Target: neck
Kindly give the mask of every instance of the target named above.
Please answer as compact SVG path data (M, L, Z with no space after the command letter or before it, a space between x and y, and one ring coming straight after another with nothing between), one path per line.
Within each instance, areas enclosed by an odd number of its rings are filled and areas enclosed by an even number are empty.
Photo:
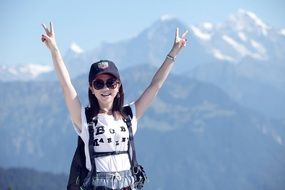
M112 114L112 110L106 109L101 109L100 107L99 113L101 113Z
M100 107L99 112L102 113L112 114L112 105L100 105Z

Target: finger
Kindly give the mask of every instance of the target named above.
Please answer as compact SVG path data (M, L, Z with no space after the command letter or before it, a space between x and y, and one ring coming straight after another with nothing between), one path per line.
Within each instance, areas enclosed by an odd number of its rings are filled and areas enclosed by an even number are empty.
M42 26L47 34L49 31L45 24L42 24Z
M50 24L50 31L53 35L53 25L51 21Z
M46 24L41 24L44 30L47 30L46 26L44 25Z
M177 26L176 31L176 39L180 38L179 37L179 28Z
M182 47L185 47L187 44L187 39L183 39L182 43Z
M187 30L182 34L182 38L186 38L186 34L187 35L189 31Z
M45 35L42 35L41 37L41 41L44 42L46 41L46 39Z

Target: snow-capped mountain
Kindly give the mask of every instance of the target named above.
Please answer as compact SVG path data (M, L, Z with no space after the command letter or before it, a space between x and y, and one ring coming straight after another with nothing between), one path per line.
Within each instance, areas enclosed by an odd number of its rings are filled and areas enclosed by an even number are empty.
M35 79L37 77L45 73L49 73L53 68L49 65L31 64L25 64L27 65L8 66L6 66L0 65L0 80L2 81L21 80L25 80L23 81Z
M248 107L259 110L267 115L282 117L285 113L284 107L285 101L285 78L284 74L285 68L285 38L282 32L285 29L277 29L270 26L263 21L250 11L240 10L235 14L231 15L225 23L219 24L205 23L198 26L191 26L194 37L204 48L208 53L207 57L212 57L216 60L204 61L204 57L200 58L199 62L201 62L192 69L188 69L186 73L192 77L201 80L215 84L225 91L238 102Z
M75 43L71 44L69 49L64 55L64 59L72 78L88 72L89 68L92 63L101 59L109 59L115 62L118 66L119 70L125 69L131 66L145 63L159 67L172 45L176 28L179 27L181 33L189 29L188 41L188 45L178 57L173 72L177 74L182 74L200 80L214 84L222 89L238 102L244 105L270 115L281 116L285 114L285 77L284 73L285 69L285 28L276 28L271 26L260 18L254 13L246 10L240 9L223 22L219 23L213 23L207 22L196 25L188 26L176 17L167 15L163 16L136 36L130 38L116 43L104 43L93 49L85 51L80 46ZM21 79L26 75L13 74L6 69L1 68L0 80ZM55 78L54 72L46 72L37 76L37 79L46 80ZM25 79L35 79L35 74L30 77L25 77Z
M0 65L0 81L11 81L18 80L27 81L36 79L43 80L54 80L55 78L55 74L53 70L53 65L29 64L21 64L23 65L18 65L10 66ZM77 43L73 42L72 42L68 50L64 56L64 61L65 59L66 64L70 71L70 76L75 77L81 74L86 72L88 69L89 65L85 64L84 63L86 56L85 52Z
M280 50L280 46L284 46L285 41L284 36L282 33L283 29L275 29L268 25L254 14L254 13L240 9L236 14L232 14L226 22L221 24L204 23L199 26L191 26L191 29L194 35L198 38L200 42L204 44L214 57L221 60L234 63L237 63L241 61L246 58L253 59L259 61L269 61L273 59L284 60L285 56L285 50Z
M88 72L90 66L90 62L87 60L90 60L88 56L88 52L85 52L76 42L72 42L69 47L68 51L65 53L63 58L66 63L67 68L69 71L70 76L73 78L84 73Z
M151 25L136 36L116 43L104 43L99 47L86 51L82 49L79 45L73 42L68 50L64 55L64 59L72 77L88 72L91 63L100 59L110 59L117 63L120 69L123 69L136 64L148 63L157 66L161 63L168 52L172 44L176 27L179 27L181 33L189 29L189 45L179 57L179 66L174 68L175 72L179 73L188 72L194 68L205 64L218 61L238 64L248 60L261 63L280 64L284 63L285 57L285 29L275 29L258 17L255 13L241 9L234 14L230 15L225 22L217 24L206 22L199 25L194 25L188 26L176 17L165 15ZM1 68L1 73L8 73L13 76L14 67L5 69ZM33 79L35 75L31 75L28 79ZM0 80L4 80L2 76ZM10 78L17 78L16 76Z

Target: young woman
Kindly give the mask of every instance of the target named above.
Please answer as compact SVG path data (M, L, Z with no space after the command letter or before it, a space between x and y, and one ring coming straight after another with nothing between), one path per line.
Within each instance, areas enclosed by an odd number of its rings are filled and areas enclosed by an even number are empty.
M88 92L90 108L92 116L97 116L98 120L97 124L94 128L94 148L96 152L125 151L128 145L128 130L123 120L124 113L121 111L124 104L124 95L123 88L118 70L114 63L108 60L102 60L92 64L89 73L89 92ZM56 73L63 91L65 101L75 127L76 131L83 141L85 145L86 168L91 171L91 166L88 148L88 142L89 138L88 127L85 115L84 109L81 104L77 93L72 83L68 72L56 43L55 35L52 23L51 22L49 28L43 25L45 32L42 36L41 39L46 45L50 51ZM134 180L130 170L131 165L127 154L118 154L116 155L111 155L95 158L96 170L97 175L95 182L96 189L133 189L133 184ZM131 105L133 115L132 122L132 128L135 134L137 126L137 122L143 115L154 99L167 77L174 63L176 57L182 48L186 46L187 38L186 40L187 30L181 37L177 27L173 46L160 67L155 74L149 86L144 91L140 97ZM113 179L107 176L115 176Z

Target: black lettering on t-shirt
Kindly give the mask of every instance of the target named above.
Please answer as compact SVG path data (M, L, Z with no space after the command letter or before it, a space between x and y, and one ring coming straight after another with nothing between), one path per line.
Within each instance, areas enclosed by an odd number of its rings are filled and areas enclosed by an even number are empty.
M109 144L110 143L112 142L112 138L109 138L107 139Z
M126 132L126 128L123 126L119 127L121 128L121 132Z
M100 143L104 143L104 141L102 137L99 141Z
M124 136L122 139L122 142L126 142L126 138Z
M100 144L98 143L104 143L104 139L102 138L98 139L94 139L93 146L99 146Z
M105 131L104 126L99 126L96 128L97 132L96 130L96 135L103 134L104 134Z
M95 146L99 146L98 139L95 139L93 145Z
M110 134L114 134L115 132L115 130L113 129L109 129Z

